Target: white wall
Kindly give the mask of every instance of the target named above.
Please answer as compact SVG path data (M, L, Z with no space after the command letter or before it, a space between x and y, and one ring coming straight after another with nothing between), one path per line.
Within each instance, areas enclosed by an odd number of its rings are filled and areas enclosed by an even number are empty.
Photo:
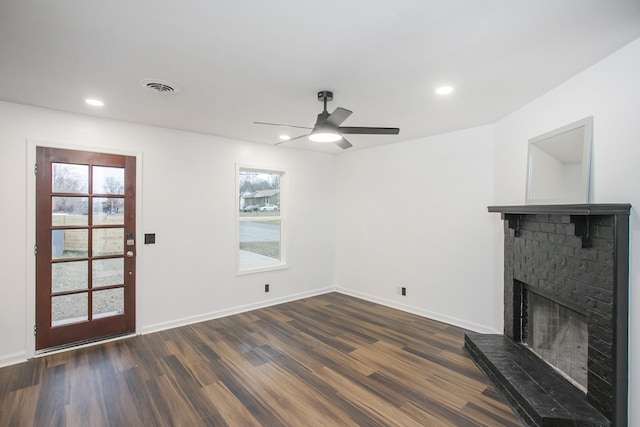
M640 250L640 139L640 38L634 42L517 111L496 123L495 158L496 182L496 205L522 204L524 200L526 176L527 140L533 137L588 116L594 116L594 130L592 160L592 203L632 203L630 247L630 402L640 402L640 263L638 259ZM630 426L640 426L640 405L630 405ZM500 266L502 260L497 256Z
M106 120L8 103L0 102L0 183L2 238L0 242L0 366L24 360L33 353L33 338L29 332L34 322L33 299L33 256L34 214L27 208L35 196L32 160L35 152L34 140L57 146L139 155L138 212L138 245L137 270L138 332L146 332L231 313L334 289L335 229L334 156L324 154L244 142L199 134ZM290 175L290 211L289 269L241 276L235 276L235 162L286 169ZM156 233L156 245L141 244L144 232ZM264 283L270 283L271 292L264 293Z
M494 201L493 126L476 128L338 156L336 182L338 190L336 283L340 290L353 295L475 330L493 332L502 328L495 294L501 292L498 275L502 268L495 265L496 230L499 226L486 208ZM397 286L407 287L407 296L397 295Z

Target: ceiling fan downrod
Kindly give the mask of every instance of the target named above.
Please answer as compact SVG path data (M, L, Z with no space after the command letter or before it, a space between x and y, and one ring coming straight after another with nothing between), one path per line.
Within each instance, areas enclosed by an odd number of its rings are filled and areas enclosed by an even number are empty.
M323 102L324 110L323 112L327 112L327 102L332 101L333 99L333 92L329 91L320 91L317 93L317 97L319 101Z

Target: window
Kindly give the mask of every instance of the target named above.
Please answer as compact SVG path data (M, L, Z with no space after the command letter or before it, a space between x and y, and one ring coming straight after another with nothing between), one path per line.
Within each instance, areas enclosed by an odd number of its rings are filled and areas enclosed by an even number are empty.
M237 170L238 182L237 204L238 220L238 273L261 271L278 268L286 267L285 246L283 236L285 235L284 208L286 175L284 171L250 167L238 166Z

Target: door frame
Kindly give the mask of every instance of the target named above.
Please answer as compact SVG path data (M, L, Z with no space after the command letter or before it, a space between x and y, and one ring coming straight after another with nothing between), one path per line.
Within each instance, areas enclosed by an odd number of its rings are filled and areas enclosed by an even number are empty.
M36 147L43 147L120 155L135 157L136 161L136 238L138 242L142 242L142 191L142 152L125 150L119 148L59 143L34 139L26 139L26 228L25 232L26 252L26 275L25 292L26 314L25 324L26 340L26 358L30 359L41 354L50 354L55 351L36 353L34 329L36 322L36 265L34 251L34 247L36 240L36 177L34 171L34 166L36 162ZM144 295L144 288L140 273L141 260L144 250L144 244L138 244L135 257L136 269L136 321L134 335L139 333L141 322L140 301ZM74 347L79 347L96 344L91 342L90 344L80 344ZM110 341L106 339L95 343Z

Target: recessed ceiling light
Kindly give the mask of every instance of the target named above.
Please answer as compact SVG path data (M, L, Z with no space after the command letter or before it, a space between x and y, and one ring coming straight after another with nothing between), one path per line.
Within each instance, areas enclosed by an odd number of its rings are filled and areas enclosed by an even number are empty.
M450 86L442 86L435 89L435 92L440 95L444 95L452 93L454 89Z
M282 134L283 135L279 135L279 139L283 141L287 141L290 140L290 136Z
M100 100L96 99L91 99L91 98L85 100L86 104L97 107L101 107L104 106L104 102Z

